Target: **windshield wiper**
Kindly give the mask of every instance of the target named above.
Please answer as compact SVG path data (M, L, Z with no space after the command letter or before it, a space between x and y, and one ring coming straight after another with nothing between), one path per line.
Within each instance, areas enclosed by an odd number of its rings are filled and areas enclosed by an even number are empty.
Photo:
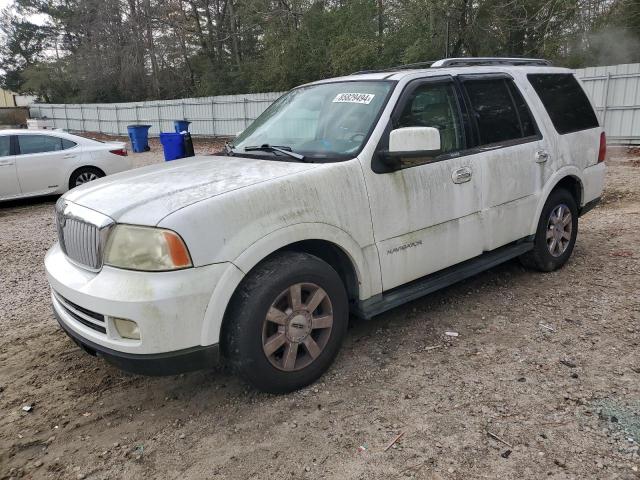
M265 144L259 146L248 146L244 148L244 151L267 151L278 152L289 156L301 161L305 161L305 156L291 151L291 148L287 146L280 146Z

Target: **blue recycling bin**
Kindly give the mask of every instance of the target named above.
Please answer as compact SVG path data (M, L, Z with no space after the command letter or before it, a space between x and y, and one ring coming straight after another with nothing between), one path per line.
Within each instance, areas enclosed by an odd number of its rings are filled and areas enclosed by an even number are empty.
M148 132L152 125L141 125L136 124L127 126L128 133L132 146L132 151L138 153L147 151L151 150L148 144Z
M179 133L160 133L160 139L163 149L165 161L169 161L186 157L185 156L184 136Z
M180 133L184 131L188 132L189 126L191 122L190 121L182 120L174 120L174 125L175 131L176 133Z

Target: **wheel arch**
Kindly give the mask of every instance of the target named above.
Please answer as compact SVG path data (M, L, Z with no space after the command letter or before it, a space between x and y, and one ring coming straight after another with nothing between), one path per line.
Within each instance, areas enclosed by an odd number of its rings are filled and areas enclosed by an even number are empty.
M559 188L565 188L571 193L575 200L578 210L583 205L584 187L584 183L582 177L581 172L577 167L569 166L558 170L547 182L544 187L539 198L535 215L532 222L530 230L532 234L536 231L542 210L550 194L555 190Z
M335 269L343 281L350 301L371 297L373 291L381 288L379 270L379 265L372 259L365 258L362 248L345 231L327 224L309 223L292 225L275 231L251 245L230 264L234 266L222 276L215 289L208 305L203 326L202 339L203 345L217 343L220 339L227 307L241 282L254 268L273 255L286 250L309 253L322 259Z

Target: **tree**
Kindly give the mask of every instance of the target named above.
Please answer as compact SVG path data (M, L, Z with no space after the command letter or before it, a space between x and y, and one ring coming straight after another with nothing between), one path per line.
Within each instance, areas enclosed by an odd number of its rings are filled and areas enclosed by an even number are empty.
M557 64L576 67L611 62L640 61L640 2L634 0L403 0L16 0L16 9L4 12L0 28L4 35L0 42L0 57L3 67L2 84L15 90L33 92L55 102L105 102L281 90L321 78L364 70L438 59L446 56L532 56L549 58ZM36 25L28 19L37 15L46 19L45 26Z

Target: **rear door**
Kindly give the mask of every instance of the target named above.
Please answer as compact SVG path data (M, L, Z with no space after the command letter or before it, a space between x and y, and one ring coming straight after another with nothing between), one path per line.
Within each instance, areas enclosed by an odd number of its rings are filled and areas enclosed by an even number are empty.
M458 77L465 96L474 130L473 150L477 152L475 157L481 177L484 240L484 250L488 251L530 235L531 224L536 211L538 195L544 184L544 163L550 158L553 150L541 133L528 105L512 77L503 73L494 74L464 75Z
M17 175L15 161L15 157L12 146L12 136L6 135L0 135L0 199L15 197L20 193L20 187Z
M591 104L582 87L572 73L534 73L526 75L543 105L557 133L557 166L574 165L581 169L593 165L597 162L599 150L601 129L597 117Z
M17 173L23 194L27 195L38 194L44 194L55 191L66 186L68 170L69 166L78 153L76 143L56 136L37 133L17 134L17 153L16 157Z

